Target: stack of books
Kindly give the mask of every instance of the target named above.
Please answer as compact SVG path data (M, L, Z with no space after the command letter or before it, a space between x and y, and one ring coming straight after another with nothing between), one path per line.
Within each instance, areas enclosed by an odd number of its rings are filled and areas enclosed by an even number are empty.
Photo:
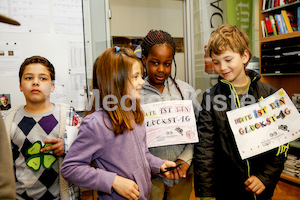
M265 19L261 21L261 25L263 36L264 37L289 33L300 30L300 5L295 11L291 11L281 10L281 14L270 15L265 17Z
M262 9L265 10L280 6L291 3L296 1L298 0L263 0L263 2Z

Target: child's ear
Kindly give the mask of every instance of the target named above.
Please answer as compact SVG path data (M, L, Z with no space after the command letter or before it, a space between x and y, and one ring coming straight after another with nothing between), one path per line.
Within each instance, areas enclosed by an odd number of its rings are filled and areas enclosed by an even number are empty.
M243 55L242 58L243 64L245 64L249 61L250 57L250 54L248 50L245 50Z
M52 83L50 84L52 84L51 88L51 92L53 92L55 88L55 82L53 80Z
M21 83L19 84L20 92L23 92L22 88Z

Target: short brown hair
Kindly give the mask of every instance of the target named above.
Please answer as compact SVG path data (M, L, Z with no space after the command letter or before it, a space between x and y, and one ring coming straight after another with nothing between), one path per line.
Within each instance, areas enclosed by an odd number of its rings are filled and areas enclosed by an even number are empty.
M249 39L247 35L243 30L238 28L238 27L227 24L224 24L220 26L216 28L216 29L212 34L209 40L207 50L206 52L210 55L210 57L214 54L219 55L223 53L227 50L230 49L235 52L240 53L238 54L243 55L245 51L249 51L249 59L246 65L252 57L249 45Z
M19 82L21 83L22 76L27 65L34 63L38 63L41 64L47 68L50 73L51 80L55 80L55 71L54 67L50 61L43 57L39 56L31 56L33 57L26 58L22 64L21 64L19 72Z
M141 69L143 69L141 61L135 56L133 51L129 48L121 48L109 48L105 51L95 60L93 68L93 78L92 82L93 86L93 89L98 89L100 94L100 105L103 107L102 103L105 96L110 95L114 95L118 100L117 104L110 104L109 106L113 107L117 106L117 109L110 111L106 110L110 118L110 120L113 126L115 135L121 134L125 130L133 130L134 125L133 125L131 116L134 117L135 123L142 124L144 120L144 115L142 111L141 107L138 101L136 103L136 109L134 110L126 111L122 108L120 103L121 99L124 95L127 95L129 91L127 91L130 80L132 69L132 65L136 62L140 63ZM126 99L125 103L129 108L132 103L131 99ZM89 114L95 111L95 104L90 112L84 114Z

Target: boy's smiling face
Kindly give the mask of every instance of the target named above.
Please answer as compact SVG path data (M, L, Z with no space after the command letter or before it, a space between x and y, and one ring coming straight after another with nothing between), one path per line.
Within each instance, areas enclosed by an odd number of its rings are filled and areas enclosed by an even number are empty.
M30 104L37 103L49 103L50 101L50 93L54 91L55 86L51 79L50 73L47 68L43 65L39 63L34 63L27 65L23 73L21 80L20 87L20 91L23 92L26 99L27 104L32 103Z
M247 75L246 77L245 69L244 65L248 62L249 58L249 54L246 50L243 55L241 55L229 49L220 55L212 54L212 61L216 72L224 79L232 83L234 87L235 86L238 87L246 85L248 82Z

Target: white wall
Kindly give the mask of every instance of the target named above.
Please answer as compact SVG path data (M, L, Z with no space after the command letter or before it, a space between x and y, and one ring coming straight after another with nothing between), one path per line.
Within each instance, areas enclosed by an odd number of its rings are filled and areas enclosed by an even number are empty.
M183 19L183 1L173 0L110 0L110 7L112 15L111 24L111 36L122 36L145 37L151 29L160 29L170 33L172 37L183 37L184 32ZM177 79L185 80L184 53L176 53L175 58L177 66Z
M18 76L19 68L24 59L35 55L39 55L45 57L54 65L56 74L55 85L56 87L50 98L51 102L63 102L72 105L76 110L84 110L84 98L82 95L86 85L83 40L82 15L81 0L69 1L63 1L59 2L52 0L37 1L33 5L30 0L24 0L22 1L11 1L2 7L1 11L21 23L21 26L11 26L7 24L0 24L0 50L6 49L3 44L9 43L16 44L18 48L14 50L14 57L2 56L0 59L0 94L10 94L12 107L25 104L25 99L23 94L19 88L19 78ZM6 68L12 71L6 75ZM7 1L0 1L2 3Z

